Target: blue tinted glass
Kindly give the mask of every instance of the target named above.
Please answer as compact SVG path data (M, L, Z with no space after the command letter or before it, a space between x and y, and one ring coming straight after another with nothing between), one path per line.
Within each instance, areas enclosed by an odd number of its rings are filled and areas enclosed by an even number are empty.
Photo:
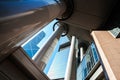
M91 47L92 51L95 61L96 63L99 59L98 54L96 48L94 44L92 43Z
M26 52L31 59L34 55L39 49L40 48L36 45L45 37L45 34L42 30L40 33L28 42L23 46L23 48Z
M77 70L77 80L85 80L85 79L89 73L95 65L99 60L98 54L96 48L94 44L92 43L88 49L85 56L84 57L82 61Z

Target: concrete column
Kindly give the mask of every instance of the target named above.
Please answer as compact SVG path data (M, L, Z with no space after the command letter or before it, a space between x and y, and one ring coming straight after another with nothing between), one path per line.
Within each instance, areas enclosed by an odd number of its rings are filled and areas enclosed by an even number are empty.
M83 47L80 47L80 61L82 61L84 54Z
M70 52L69 53L67 65L66 69L65 78L64 80L70 80L71 76L72 68L73 57L75 45L75 36L72 36L71 44L70 48Z

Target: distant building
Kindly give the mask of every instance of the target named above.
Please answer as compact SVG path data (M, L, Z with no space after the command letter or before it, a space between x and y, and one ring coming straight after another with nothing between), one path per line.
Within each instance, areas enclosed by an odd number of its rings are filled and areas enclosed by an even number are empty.
M77 79L75 80L89 80L87 79L93 80L97 79L98 80L104 80L105 79L105 75L104 75L102 66L100 62L100 60L97 49L96 48L94 43L92 43L88 48L85 54L84 55L83 59L81 60L79 65L77 69Z
M33 37L27 42L22 46L23 48L30 58L32 58L40 48L40 47L37 46L37 44L39 44L41 40L45 37L45 32L44 31L40 31L42 32L38 32L40 33L38 34Z
M59 45L58 43L59 47L59 48L57 52L56 54L55 52L55 56L49 70L47 75L50 79L54 80L58 79L56 80L60 79L58 80L64 80L66 68L68 60L68 58L70 47L70 41L66 39L68 38L66 37L61 37L59 41ZM64 48L63 46L64 44Z

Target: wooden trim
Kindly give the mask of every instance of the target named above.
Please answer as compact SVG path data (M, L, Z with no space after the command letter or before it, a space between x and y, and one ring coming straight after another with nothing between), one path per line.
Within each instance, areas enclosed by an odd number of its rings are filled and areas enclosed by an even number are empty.
M98 36L97 32L99 32L101 31L94 31L91 33L91 34L95 42L97 48L100 56L105 68L107 73L110 80L117 80L117 79L114 73L113 72L113 71L107 58L105 54L106 52L102 49L104 48L102 44L101 46L101 43L99 39L98 38L100 35L99 36ZM101 34L102 35L104 34L105 36L104 32L105 34L107 31L105 32L106 31L102 31L101 32L102 33L103 32L103 34ZM96 36L96 34L97 34L97 35Z

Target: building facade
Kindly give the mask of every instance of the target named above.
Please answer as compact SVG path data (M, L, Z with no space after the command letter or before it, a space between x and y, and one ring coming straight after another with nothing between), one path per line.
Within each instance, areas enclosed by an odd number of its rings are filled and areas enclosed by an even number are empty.
M48 77L53 80L59 79L61 79L59 80L64 79L66 70L67 63L68 61L68 57L70 48L70 44L69 44L70 42L67 37L61 37L57 45L59 46L55 54L55 56L53 60L51 65L47 74ZM61 46L64 45L64 47ZM67 45L68 43L69 45Z

